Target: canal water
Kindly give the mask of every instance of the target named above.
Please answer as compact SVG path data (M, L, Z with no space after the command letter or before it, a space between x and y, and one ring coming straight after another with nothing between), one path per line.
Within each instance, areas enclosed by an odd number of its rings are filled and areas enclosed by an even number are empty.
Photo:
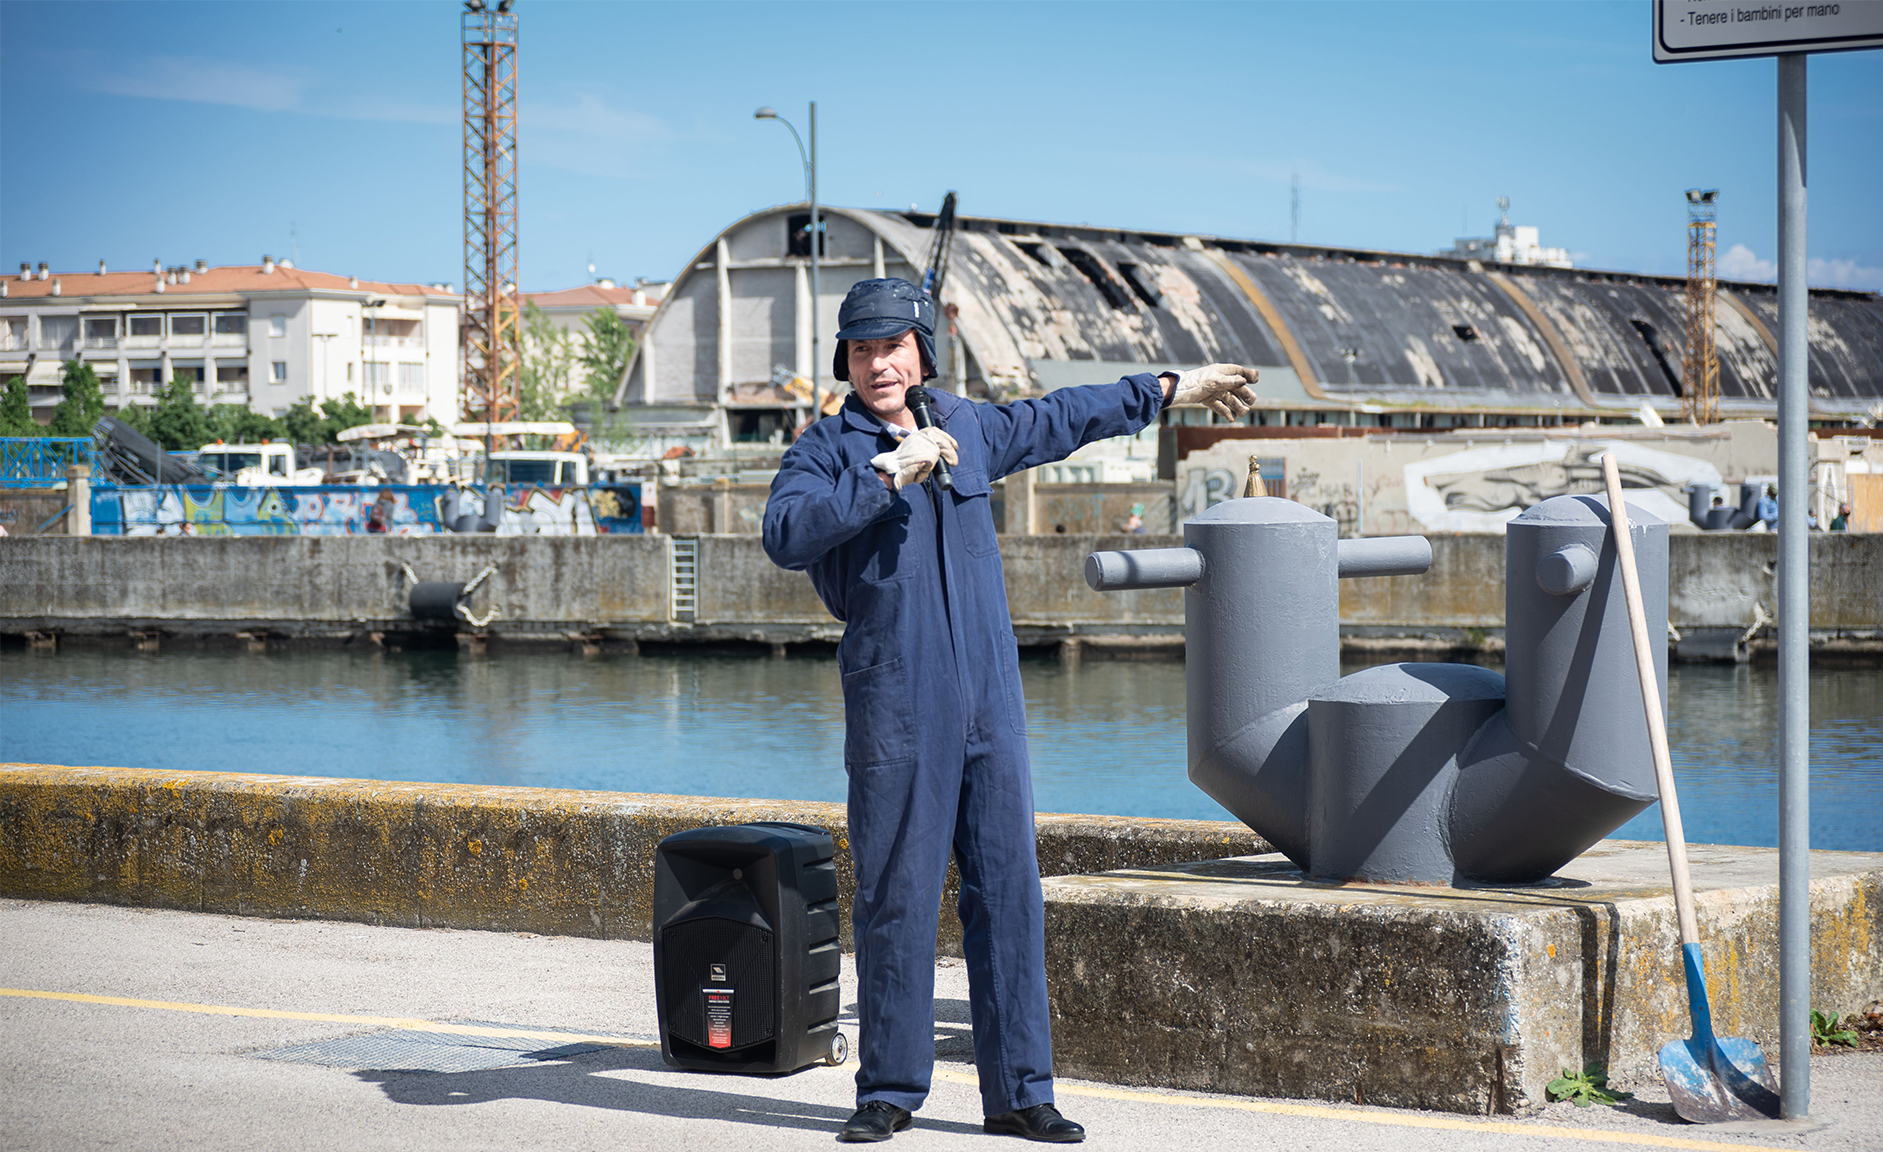
M0 654L0 760L727 796L841 801L845 795L840 684L833 658L809 656L782 659L697 652L631 657L501 653L476 659L445 651L366 655L340 652L136 654L120 650L12 651ZM1025 659L1023 668L1039 811L1228 819L1185 775L1183 666L1177 662L1059 664ZM1695 842L1776 845L1777 677L1768 667L1676 666L1670 688L1670 735L1689 838ZM1815 848L1883 851L1883 670L1812 672L1812 839ZM1615 834L1646 839L1662 836L1657 805Z

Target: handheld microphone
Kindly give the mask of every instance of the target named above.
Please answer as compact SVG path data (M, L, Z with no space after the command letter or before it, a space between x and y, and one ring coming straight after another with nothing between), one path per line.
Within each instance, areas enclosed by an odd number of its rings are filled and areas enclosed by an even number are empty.
M930 428L936 426L929 390L925 386L916 385L908 388L905 394L905 404L910 411L918 428ZM949 467L945 460L938 459L931 472L942 490L952 490L952 479Z

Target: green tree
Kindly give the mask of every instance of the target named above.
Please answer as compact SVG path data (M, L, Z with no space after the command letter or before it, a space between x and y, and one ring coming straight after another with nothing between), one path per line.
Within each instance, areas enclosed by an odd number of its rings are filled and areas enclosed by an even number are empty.
M605 402L612 399L636 347L636 342L630 328L612 308L596 308L584 318L588 338L580 358L585 370L585 383L589 399Z
M91 366L75 358L63 364L62 399L53 414L48 434L54 436L85 437L90 435L92 427L105 412L105 404L99 379Z
M372 408L360 403L355 393L347 392L340 397L317 404L307 399L296 401L280 419L279 424L283 434L294 443L316 445L334 443L339 432L354 427L375 422Z
M125 406L112 412L111 415L128 427L148 437L152 436L151 418L152 408L133 404L126 404Z
M16 437L44 436L44 431L32 417L29 393L23 376L14 375L5 382L4 392L0 394L0 436Z
M370 406L360 402L354 393L349 391L336 400L331 399L321 404L321 410L325 413L328 424L328 434L325 442L333 442L339 432L358 426L377 422L374 410Z
M150 415L150 424L147 434L166 450L196 450L215 438L206 410L195 399L190 378L178 375L158 395L158 403Z
M532 301L525 304L519 340L519 420L542 420L558 416L572 387L578 358L572 334L557 327L548 315Z
M210 407L207 414L212 430L212 439L220 439L230 443L257 443L283 436L284 432L281 422L257 412L243 404L220 404Z

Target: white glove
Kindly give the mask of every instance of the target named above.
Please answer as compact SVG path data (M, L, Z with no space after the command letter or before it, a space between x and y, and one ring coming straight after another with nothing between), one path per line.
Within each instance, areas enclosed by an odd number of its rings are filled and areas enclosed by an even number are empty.
M958 463L957 442L944 431L933 427L920 429L901 439L895 449L881 453L871 459L871 466L888 476L898 491L908 484L921 482L926 479L938 460L946 460L951 467Z
M1253 408L1257 398L1252 386L1260 379L1256 369L1230 364L1211 364L1181 373L1173 387L1170 405L1201 405L1210 408L1225 419L1234 420Z

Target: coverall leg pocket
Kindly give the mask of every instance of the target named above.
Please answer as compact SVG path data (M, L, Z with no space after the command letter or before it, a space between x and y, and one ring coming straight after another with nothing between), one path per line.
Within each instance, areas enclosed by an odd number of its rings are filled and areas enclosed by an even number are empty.
M904 659L899 658L842 675L846 714L845 763L847 770L907 759L914 755L915 747L907 669Z

